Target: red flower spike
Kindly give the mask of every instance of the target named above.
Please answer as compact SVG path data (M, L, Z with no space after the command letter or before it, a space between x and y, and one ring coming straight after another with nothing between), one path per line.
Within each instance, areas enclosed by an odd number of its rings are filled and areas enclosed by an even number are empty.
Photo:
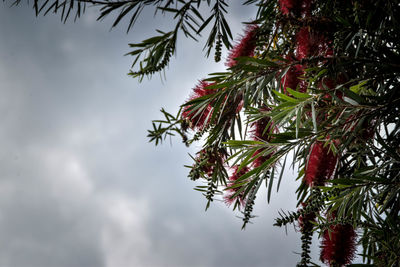
M246 200L244 196L244 192L239 194L235 197L232 197L243 187L242 186L233 188L227 190L227 194L224 197L224 202L229 206L236 201L238 201L239 202L241 207L244 207L246 203ZM243 167L240 171L238 171L239 165L235 165L232 169L233 169L233 173L229 178L228 186L232 186L238 179L250 170L247 166Z
M328 89L334 89L332 88L336 87L336 81L330 78L326 77L324 77L321 81L319 86L321 90Z
M251 156L253 157L257 157L253 162L252 166L255 168L259 167L265 162L269 159L270 159L273 154L273 153L268 154L265 156L258 156L258 157L256 156L264 151L264 149L259 149Z
M298 1L294 0L279 0L280 11L285 15L289 15L289 14L294 8L297 4Z
M297 46L296 49L296 57L292 55L289 55L285 58L289 60L289 63L294 61L292 60L301 60L309 57L316 56L322 56L329 57L333 55L333 51L330 44L322 34L317 32L310 32L309 27L302 27L296 35ZM299 64L290 67L286 74L282 77L281 82L284 94L288 94L286 88L290 87L289 88L293 90L297 90L304 93L307 89L307 82L299 78L304 74L304 69L308 66ZM303 1L301 5L311 5L311 1Z
M311 44L310 39L310 33L307 27L304 27L300 29L296 36L297 41L298 45L296 50L297 56L299 59L303 59L307 57L310 53Z
M324 185L325 182L333 176L337 165L338 158L333 152L329 150L329 146L324 146L324 142L318 141L312 145L311 150L306 166L304 180L308 186L312 187L313 186L317 186Z
M209 121L211 117L209 115L212 109L211 105L209 105L199 114L197 114L198 110L191 110L192 106L190 104L189 106L185 106L182 115L183 118L189 121L190 128L193 129L197 128L197 129L201 130ZM200 82L194 89L193 87L193 92L189 99L189 101L211 94L215 93L215 90L207 89L206 87L211 85L213 85L205 81L200 81Z
M300 83L299 90L301 92L305 92L307 88L306 83L302 80L298 78L303 75L303 66L299 65L295 65L295 66L290 67L286 74L282 77L281 82L282 87L285 94L289 94L286 88L289 88L295 91L297 87Z
M297 57L299 60L313 56L317 56L332 57L333 55L333 51L331 47L331 42L325 38L325 36L321 33L312 31L310 32L308 27L302 27L299 31L296 36L297 43L296 52Z
M215 169L215 166L218 164L222 165L226 158L226 154L218 152L213 152L209 150L205 149L203 149L197 153L196 161L199 163L203 161L207 160L206 162L201 164L201 170L210 177L212 176Z
M321 244L321 251L320 258L322 262L329 264L329 266L344 266L350 264L354 258L356 250L356 239L357 235L352 225L348 224L338 224L330 226L330 232L328 229L324 231L323 238ZM335 218L334 214L332 217Z
M271 140L271 136L270 135L274 130L274 126L269 117L262 117L264 118L258 120L252 124L252 131L251 129L252 138L257 141L265 141L267 142ZM253 162L253 167L256 167L255 168L260 166L273 155L271 154L263 156L258 156ZM253 155L253 157L255 157L259 154L263 152L264 149L258 149ZM270 109L266 107L261 109L261 111L269 111Z
M309 17L311 14L311 0L279 0L280 11L285 15L293 14L295 16L304 16Z
M302 2L301 9L302 15L306 17L310 17L311 15L311 8L312 0L303 0Z
M272 123L270 117L263 117L252 124L253 129L251 131L252 137L254 140L263 141L269 141L270 139L270 134L273 128ZM267 108L264 108L260 110L263 111L268 111L271 109Z
M244 105L244 103L243 99L241 100L240 101L236 109L236 113L239 113L242 109Z
M314 222L316 217L316 213L314 212L310 212L300 216L299 215L298 222L301 232L307 231L311 231L313 227L312 221L313 222ZM306 203L302 203L302 209L306 208L308 204Z
M259 27L258 26L253 24L254 25L248 25L246 28L244 36L242 36L241 40L232 48L229 54L227 59L226 66L231 67L235 66L238 62L234 58L241 57L252 57L254 54L254 50L256 46L256 34Z

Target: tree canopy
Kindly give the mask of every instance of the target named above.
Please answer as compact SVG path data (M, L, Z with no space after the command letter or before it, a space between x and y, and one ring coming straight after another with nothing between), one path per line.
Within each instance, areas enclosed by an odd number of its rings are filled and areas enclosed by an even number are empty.
M153 8L156 14L171 14L176 24L169 32L157 30L158 34L139 43L130 44L133 60L131 76L142 79L165 69L176 52L178 34L197 41L203 32L208 32L204 48L206 57L213 54L216 62L222 59L222 47L229 49L225 72L212 73L194 85L193 91L176 115L161 109L163 119L153 121L153 129L149 130L149 139L157 145L173 134L179 136L187 146L199 141L204 147L192 157L189 174L190 180L203 180L204 184L194 188L205 195L208 207L216 197L243 214L243 229L253 218L253 208L258 191L262 185L267 188L268 202L274 190L279 190L287 163L297 171L300 185L297 191L298 208L291 211L282 211L274 224L279 227L293 224L302 234L302 251L298 266L316 266L310 256L311 236L316 233L321 241L320 260L329 266L342 266L350 264L355 256L357 244L365 266L400 266L400 122L399 118L400 96L400 2L387 0L326 0L246 0L242 4L258 6L254 20L245 22L244 34L235 42L226 19L228 15L228 0L135 0L113 1L71 0L34 0L33 6L37 15L42 13L59 12L64 22L72 15L75 19L81 16L87 5L100 6L99 20L115 12L114 28L125 16L129 21L128 32L144 8Z

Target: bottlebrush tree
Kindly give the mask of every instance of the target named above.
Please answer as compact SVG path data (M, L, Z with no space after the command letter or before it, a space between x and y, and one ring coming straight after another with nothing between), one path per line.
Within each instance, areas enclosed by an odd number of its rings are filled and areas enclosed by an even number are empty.
M130 44L134 61L130 75L141 79L163 70L175 52L179 34L196 40L204 30L209 30L205 46L206 57L214 51L216 62L222 59L222 45L229 49L225 72L209 74L194 84L194 88L177 114L173 115L161 109L165 119L154 121L149 134L150 141L160 144L167 136L178 134L188 146L199 141L204 146L193 158L189 175L190 179L204 181L196 189L204 193L208 207L215 198L222 199L226 204L243 213L243 229L253 217L252 211L259 188L264 184L269 202L274 186L279 188L288 158L292 167L298 170L299 187L297 191L298 208L293 211L281 212L275 223L278 227L294 223L302 234L302 250L299 266L311 266L310 247L313 233L318 234L321 248L320 260L329 266L342 266L352 263L359 244L358 252L367 266L400 266L400 260L400 73L400 2L391 0L246 0L243 4L257 6L258 10L253 20L245 22L244 33L232 44L232 35L227 21L228 1L220 0L144 0L108 1L76 0L46 1L34 0L34 7L37 13L62 10L61 17L65 21L73 10L78 18L86 5L101 6L99 19L118 11L113 28L126 16L130 16L129 30L143 9L150 6L164 14L172 14L177 24L170 32L158 31L158 35L135 44ZM205 14L208 6L211 13Z

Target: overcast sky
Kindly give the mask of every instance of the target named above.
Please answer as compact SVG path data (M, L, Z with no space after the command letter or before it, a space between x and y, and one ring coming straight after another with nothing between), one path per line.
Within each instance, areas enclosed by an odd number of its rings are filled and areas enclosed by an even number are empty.
M159 108L164 107L173 114L187 98L192 87L209 73L224 70L223 63L217 65L200 53L205 40L197 44L187 40L179 40L178 53L168 68L166 81L161 82L158 76L141 83L127 76L132 58L123 55L129 51L128 43L139 41L154 34L154 29L170 30L168 20L154 19L148 11L133 31L127 34L124 25L110 31L111 20L96 22L96 10L91 9L77 22L61 23L58 15L35 18L31 5L9 8L10 2L1 2L0 15L0 257L0 267L14 266L21 267L76 267L175 266L294 266L299 259L300 245L299 234L289 227L288 232L272 225L279 209L295 210L295 185L293 171L287 171L279 194L274 194L271 205L267 205L263 188L257 198L254 223L242 231L240 218L221 202L215 202L208 211L204 211L206 200L199 192L192 190L197 184L187 178L188 171L183 165L192 163L188 153L194 153L201 144L186 149L177 139L158 147L147 142L147 129L151 128L151 120L160 118ZM235 34L241 33L241 22L255 17L255 8L237 7L230 9L231 16L229 20ZM313 249L314 260L318 259L318 251Z

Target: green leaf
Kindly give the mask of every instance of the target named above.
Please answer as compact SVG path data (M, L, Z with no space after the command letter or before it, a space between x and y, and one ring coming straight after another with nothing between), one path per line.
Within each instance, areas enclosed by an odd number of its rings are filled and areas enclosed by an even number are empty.
M353 179L343 178L337 178L339 179L334 179L329 181L334 184L346 185L350 185L363 184L364 182L364 181L360 179L356 179L352 178Z
M314 131L314 133L317 133L318 131L317 125L316 114L314 103L315 102L311 102L312 112L312 119Z
M285 157L283 164L281 168L281 169L278 181L277 188L277 193L279 190L280 186L284 171L285 170L286 162L288 154L286 154Z
M369 81L367 80L363 80L365 81L362 81L358 84L350 87L349 89L356 94L360 94L361 90L362 90L364 85Z
M288 101L294 103L299 103L299 100L293 98L279 92L275 90L271 91L280 98L279 99Z
M308 99L312 97L312 96L306 93L299 92L291 89L292 88L287 87L286 89L290 94L299 99Z
M274 173L271 173L271 177L270 175L269 180L268 190L267 197L267 203L270 203L270 201L272 189L274 177ZM266 182L267 184L267 181Z

